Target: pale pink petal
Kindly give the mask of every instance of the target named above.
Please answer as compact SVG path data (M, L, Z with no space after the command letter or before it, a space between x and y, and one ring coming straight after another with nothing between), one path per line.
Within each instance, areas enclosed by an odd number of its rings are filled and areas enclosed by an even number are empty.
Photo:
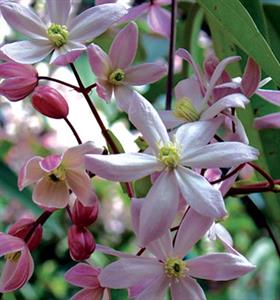
M138 28L135 23L130 23L124 28L119 32L113 41L109 51L109 56L111 60L113 69L119 68L124 69L128 67L134 60L137 51L138 45Z
M116 262L110 264L102 270L99 276L100 285L111 288L128 288L140 283L141 281L160 276L164 274L164 265L153 258L136 257L134 258L123 258Z
M243 95L241 94L231 94L229 95L224 97L216 102L203 112L200 119L203 120L214 118L217 115L224 110L228 108L245 108L245 105L249 103L249 99Z
M244 73L242 77L241 86L241 90L245 96L249 97L253 95L258 87L261 79L261 70L259 66L253 59L249 57L247 61L246 67Z
M273 113L262 117L256 118L254 122L254 127L258 129L278 128L280 128L280 113Z
M269 102L276 105L280 106L280 91L276 90L272 90L258 89L255 93Z
M118 106L120 110L127 112L128 112L129 108L130 105L132 101L141 101L141 98L139 97L138 96L132 88L128 86L124 86L120 85L121 86L116 86L114 89L114 93L116 100Z
M184 300L182 299L189 300L206 300L205 294L204 293L202 289L196 281L188 276L187 276L178 281L179 282L174 281L171 286L171 291L172 299L175 300Z
M68 43L61 47L55 49L51 57L50 62L52 64L58 65L62 65L63 66L73 62L81 55L81 53L87 49L83 44L76 42L68 41Z
M246 162L252 161L258 159L259 152L257 149L239 142L224 142L222 143L218 143L206 145L194 150L190 151L184 155L182 157L181 163L185 165L190 166L193 168L217 168L215 167L228 168Z
M187 212L180 226L176 239L174 247L174 251L175 255L182 258L188 253L191 249L205 234L209 229L213 222L213 218L207 217L197 213L194 209L190 208Z
M207 81L211 81L210 80L216 68L219 63L219 61L215 55L213 54L209 54L211 55L208 55L204 62L204 69ZM222 73L218 82L219 83L231 82L232 79L231 78L228 73L224 70Z
M88 56L91 67L93 72L98 78L106 80L112 69L111 62L109 57L98 45L92 44L88 47Z
M98 278L97 278L100 273L101 269L90 265L85 263L79 263L67 271L64 276L65 280L71 284L77 286L85 288L96 288L100 286Z
M18 184L19 190L21 190L25 187L33 183L34 183L40 179L46 174L41 168L39 163L41 162L43 158L41 157L35 156L26 162L24 166L20 169L18 180Z
M225 227L218 223L215 223L214 228L215 226L215 233L218 238L224 243L226 243L230 245L231 246L233 246L233 242L232 238L230 234Z
M93 288L86 288L88 289L84 289L75 294L70 300L100 300L104 290L103 288L91 289Z
M83 12L79 15L75 17L70 21L68 26L69 30L69 39L75 41L85 42L91 40L95 38L104 32L117 21L123 16L127 13L127 11L124 6L117 4L105 4L90 8Z
M235 125L235 133L232 133L234 139L232 140L239 141L245 144L249 144L249 141L244 127L241 121L235 116L232 116L230 117L232 121Z
M47 3L48 13L51 23L54 23L63 25L67 25L67 22L69 15L71 7L71 3L70 0L61 0L57 1L51 0L47 0Z
M180 190L181 193L189 205L197 212L205 216L212 218L221 218L227 215L227 212L225 208L224 201L220 192L213 187L205 178L191 170L183 167L178 167L175 172Z
M28 74L29 77L35 77L37 76L37 72L35 68L33 66L27 65L17 64L13 62L5 62L7 63L2 63L0 66L0 76L3 78L7 78L15 76L23 77L23 76Z
M61 163L62 161L62 156L60 155L49 155L40 161L39 164L42 170L46 172L50 172L57 168Z
M113 86L106 80L98 80L96 88L96 93L97 91L98 96L106 101L110 101L112 97L113 90Z
M143 203L144 198L138 199L140 198L132 198L131 201L131 210L130 208L131 214L131 220L133 229L136 235L139 235L140 214L142 208L144 201Z
M139 97L141 99L133 100L129 108L128 115L129 119L142 134L144 138L148 143L151 148L157 153L160 145L167 144L170 140L166 129L157 112L153 106L143 97L139 94L135 92L135 96Z
M144 3L139 5L138 5L129 9L128 13L123 17L120 19L118 23L122 23L131 21L136 19L146 12L147 12L150 6L150 4L148 3Z
M23 34L32 38L41 39L47 39L47 32L46 34L47 27L41 20L38 15L35 14L31 9L11 1L4 2L0 4L1 13L9 25L14 28L19 32Z
M14 61L19 63L28 64L32 64L38 62L42 60L53 50L53 46L49 41L41 40L35 40L33 41L21 41L8 44L4 45L1 49L5 55L6 55Z
M23 240L21 239L8 234L3 234L5 233L0 232L0 257L6 255L6 254L15 252L20 251L25 247L25 244Z
M167 129L171 129L175 128L184 123L185 123L185 120L181 119L180 119L175 116L173 111L159 111L158 113Z
M98 244L96 244L96 248L95 250L96 252L100 252L108 255L115 256L122 258L135 258L135 255L134 255L119 251L116 250L106 246Z
M231 253L214 253L192 259L187 261L187 265L189 269L189 273L191 276L209 280L218 281L222 281L231 280L239 277L245 274L254 270L255 266L250 263L246 258L240 255L236 255Z
M199 113L206 107L204 106L208 107L207 102L206 104L203 100L203 96L201 92L200 84L199 84L198 80L190 78L190 79L181 80L176 86L175 88L175 92L176 100L179 100L185 97L187 97L188 98Z
M167 230L160 238L148 244L147 249L150 252L156 257L160 260L164 260L168 257L172 257L174 253L172 243L172 238L171 234L169 230ZM177 253L174 254L177 255Z
M171 15L169 11L160 7L159 5L152 5L148 13L147 18L148 24L152 30L153 31L159 34L164 36L169 39L170 37L170 31Z
M182 156L192 150L202 146L208 144L215 134L220 126L224 118L214 118L216 119L202 121L194 122L180 126L175 135L175 141L179 144L181 148Z
M130 66L126 69L125 70L125 79L124 84L133 85L135 85L134 86L147 84L155 82L162 78L166 73L167 72L167 68L165 64L161 63L146 63L134 66Z
M141 243L141 246L146 246L152 241L157 239L165 233L171 226L175 218L178 208L179 197L179 193L174 174L175 173L171 171L169 172L163 171L152 187L147 195L140 213L139 235L139 239Z
M33 192L33 201L40 206L47 208L65 208L69 201L69 192L68 188L65 183L65 182L62 181L56 182L51 181L48 177L45 177L38 183L36 185Z
M171 4L172 1L170 0L154 0L154 3L162 5L167 5Z
M162 165L158 161L156 157L142 153L122 153L124 154L102 155L86 155L85 161L86 169L99 176L111 180L124 182L138 179L148 175L154 172L162 169Z

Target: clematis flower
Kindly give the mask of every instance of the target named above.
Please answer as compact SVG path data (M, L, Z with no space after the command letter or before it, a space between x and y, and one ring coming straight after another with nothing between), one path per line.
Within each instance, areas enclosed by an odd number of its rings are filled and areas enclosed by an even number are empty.
M17 237L8 234L0 233L0 257L3 256L6 260L1 276L0 281L0 293L5 293L14 291L22 287L30 278L33 272L34 266L33 260L28 247L25 242L21 239Z
M199 278L216 281L223 281L235 279L253 270L254 266L244 257L231 253L213 253L186 260L185 256L191 249L196 242L201 239L211 225L213 219L199 215L191 208L187 213L180 227L173 247L170 231L168 231L159 239L147 245L146 249L154 256L152 257L142 257L138 256L130 257L121 257L119 261L110 264L101 271L99 278L101 285L111 288L129 288L130 295L133 299L138 300L155 299L159 300L163 299L167 289L170 287L173 300L191 299L194 300L206 300L204 292L194 278ZM113 251L106 251L105 253L113 255L119 255ZM137 218L135 223L137 229Z
M74 18L69 18L69 14L71 7L71 0L58 0L60 1L47 0L47 6L49 22L46 23L30 9L16 3L10 2L6 2L0 3L1 13L9 25L21 33L32 39L28 41L22 41L4 45L1 49L5 54L16 62L32 64L40 61L54 51L51 58L51 63L61 64L63 65L74 61L86 47L84 43L95 38L104 32L114 23L127 13L126 9L122 6L118 4L106 4L90 8Z
M0 95L3 95L11 101L17 101L21 100L26 97L33 92L38 83L38 74L35 68L30 65L26 65L20 64L13 62L7 62L0 65L0 77L5 79L1 82L0 87Z
M217 118L210 120L189 123L180 127L174 135L170 138L165 127L158 114L150 103L139 94L135 92L133 96L141 99L132 99L128 114L130 120L141 133L150 146L149 153L127 153L103 156L104 155L86 155L85 165L87 169L101 177L111 180L125 182L136 180L156 172L160 173L146 197L140 217L140 227L139 238L144 245L162 235L171 225L177 212L179 199L180 193L191 207L201 214L215 218L221 218L227 214L221 193L216 189L202 176L191 169L202 168L228 168L257 158L259 150L238 142L227 142L212 144L208 144L222 122L222 118Z
M51 155L44 158L37 156L30 159L20 170L18 181L18 186L20 190L33 183L36 183L33 193L33 201L40 206L51 209L56 208L62 208L67 206L69 201L69 188L74 193L85 206L91 206L93 201L96 201L96 196L94 197L90 179L84 168L84 155L90 153L101 153L103 149L97 148L91 141L86 143L69 149L62 155Z
M101 299L104 292L104 288L100 284L98 279L98 275L100 274L101 269L97 267L94 267L88 264L84 263L80 263L68 270L65 276L65 280L70 283L76 286L84 288L69 300L78 300ZM104 299L105 300L105 296Z
M108 56L98 45L92 45L88 47L88 53L92 71L97 75L97 92L99 96L105 100L111 100L113 90L117 101L120 108L125 111L128 111L130 94L129 95L130 86L138 85L142 85L154 82L160 79L165 74L167 69L164 64L156 63L149 63L133 66L130 65L134 61L138 45L138 29L135 23L131 23L121 30L115 38L112 44Z
M171 15L169 11L160 6L171 4L171 0L154 0L147 3L141 4L137 6L130 8L127 14L122 19L121 17L120 23L129 21L134 20L144 14L147 14L147 21L148 25L152 31L161 35L169 39L170 37L170 29Z

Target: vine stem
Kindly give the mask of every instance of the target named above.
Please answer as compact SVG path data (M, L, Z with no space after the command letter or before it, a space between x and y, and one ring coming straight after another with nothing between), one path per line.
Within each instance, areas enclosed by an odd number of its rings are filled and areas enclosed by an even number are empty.
M78 92L80 92L80 88L74 85L68 83L61 80L46 76L38 76L38 80L46 80L55 82L69 87L77 91Z
M63 119L65 120L65 121L71 130L76 139L78 143L78 144L82 144L82 141L74 127L67 117Z
M176 23L177 9L177 5L176 0L172 0L171 9L171 14L170 35L169 51L168 62L168 75L167 82L166 103L166 110L171 110L172 98L173 81L174 69L174 55L175 51L176 31Z

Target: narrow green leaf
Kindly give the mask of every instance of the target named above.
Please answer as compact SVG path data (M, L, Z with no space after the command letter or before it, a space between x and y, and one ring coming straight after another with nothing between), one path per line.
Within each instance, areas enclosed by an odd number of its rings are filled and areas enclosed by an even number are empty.
M113 141L119 153L123 153L125 152L123 147L121 143L118 139L110 129L107 129L107 132ZM110 153L113 154L114 152L111 147L109 143L107 143L107 147L108 147Z

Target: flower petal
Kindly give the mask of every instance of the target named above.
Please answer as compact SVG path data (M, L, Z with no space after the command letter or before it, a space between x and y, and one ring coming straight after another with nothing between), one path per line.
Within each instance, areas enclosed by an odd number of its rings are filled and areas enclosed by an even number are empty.
M96 88L96 93L97 91L98 96L106 101L110 101L112 97L113 90L113 86L111 84L104 80L98 80Z
M173 129L186 122L182 119L182 120L179 119L175 116L173 111L159 111L158 113L167 129Z
M138 5L129 9L127 14L120 19L118 23L122 23L131 21L136 19L146 12L147 12L150 6L150 4L148 3L145 3Z
M50 172L57 168L61 163L62 161L62 156L60 155L49 155L40 161L39 164L42 170L46 172Z
M171 16L170 12L165 9L162 8L158 5L151 5L147 18L148 24L152 30L153 31L159 34L164 36L169 39L170 37L170 30Z
M5 1L0 4L0 9L3 16L9 25L16 29L19 32L29 37L39 39L47 39L47 35L46 33L47 27L42 21L39 16L34 13L31 9L19 4L15 3L11 1Z
M196 243L198 241L202 238L209 229L213 223L213 218L207 217L197 213L194 209L190 208L187 212L179 228L176 239L174 247L174 252L176 256L183 258L191 249Z
M125 71L125 79L124 84L133 85L135 85L134 86L147 84L155 82L162 78L166 73L167 72L167 68L165 64L161 63L145 63L140 65L132 66L128 67Z
M246 67L241 81L241 90L245 96L250 97L254 94L259 85L259 83L261 79L261 70L259 66L253 59L249 57L247 61Z
M82 52L86 50L86 46L85 46L80 43L76 42L68 41L68 43L61 47L55 50L52 55L50 60L50 64L60 65L64 66L73 62L80 56Z
M97 289L90 288L86 288L88 289L84 289L75 294L70 300L85 300L94 299L99 300L103 294L104 290L103 288L95 288Z
M36 40L32 41L21 41L8 44L4 45L1 49L5 55L6 55L11 59L19 63L28 64L33 64L38 62L44 59L53 49L53 45L47 40Z
M270 90L262 89L258 89L255 93L269 102L276 105L280 106L280 91L276 90Z
M85 42L91 40L95 38L104 32L112 25L128 12L127 11L124 6L117 4L105 4L103 5L96 6L86 10L79 15L73 18L69 23L69 39L75 41Z
M170 171L168 172L164 171L155 182L147 195L140 213L139 235L139 239L141 242L141 246L146 246L152 241L157 239L165 233L171 226L175 218L178 208L179 197L179 193L174 174L174 172Z
M6 255L6 254L15 252L20 251L25 247L25 242L21 239L17 237L7 234L0 232L0 257Z
M69 198L69 192L68 188L65 183L65 182L62 181L58 182L53 182L47 177L46 177L37 183L34 189L33 194L33 201L40 206L42 206L46 208L64 208L68 204Z
M140 97L138 97L134 90L132 88L125 86L123 86L119 85L121 86L116 86L114 89L114 93L118 107L123 111L128 112L130 104L134 101L142 101Z
M138 28L135 23L130 23L124 28L119 32L113 41L109 51L109 56L111 60L113 69L119 68L124 69L126 68L134 61L138 46Z
M71 3L70 0L58 0L60 1L47 0L47 3L48 13L51 23L54 23L62 25L67 25L67 22L69 15L71 7Z
M220 192L213 187L205 178L191 170L183 167L178 167L175 172L180 190L181 193L189 205L195 210L201 214L208 217L213 218L221 218L226 216L227 212L225 208L224 201Z
M192 276L204 279L216 281L222 281L231 280L239 277L245 274L254 270L255 266L250 263L246 258L240 255L236 255L231 253L213 253L215 254L210 254L189 260L187 261L187 265L189 269L189 274Z
M254 127L258 129L278 128L280 128L280 113L273 113L262 117L256 118L254 122Z
M123 154L103 155L86 155L85 161L86 169L94 173L103 178L110 180L119 181L124 182L138 179L150 174L156 171L159 171L162 167L160 162L153 156L142 153L121 153Z

